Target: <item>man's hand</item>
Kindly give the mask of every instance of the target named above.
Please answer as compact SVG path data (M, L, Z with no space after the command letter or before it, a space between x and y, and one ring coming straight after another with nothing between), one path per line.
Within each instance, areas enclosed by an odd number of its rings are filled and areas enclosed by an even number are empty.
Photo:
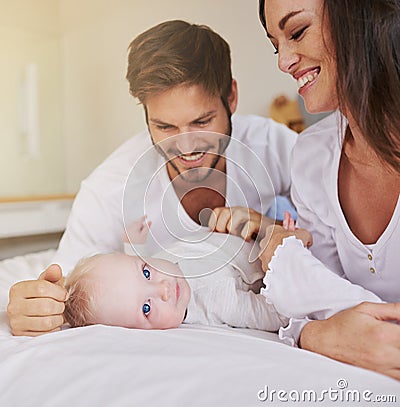
M211 230L222 233L227 233L242 237L244 240L248 241L260 234L264 235L264 231L268 225L273 224L273 220L266 217L251 208L243 207L218 207L213 210L209 219L208 225Z
M282 244L283 240L288 237L293 236L302 241L304 246L308 248L312 245L312 236L307 230L303 229L296 229L293 231L288 231L285 227L277 225L270 225L266 229L264 238L260 242L260 253L259 257L262 263L262 267L265 272L274 254L277 247Z
M15 284L11 287L9 295L9 302L7 310L11 331L13 335L37 336L42 334L60 330L64 322L63 313L65 308L64 304L67 294L66 290L63 286L63 279L61 267L53 263L39 276L38 280L22 281Z
M309 322L302 331L300 339L300 346L304 349L312 351L346 363L372 370L400 380L400 325L388 321L400 321L400 303L377 304L366 302L344 311L338 313L326 320Z

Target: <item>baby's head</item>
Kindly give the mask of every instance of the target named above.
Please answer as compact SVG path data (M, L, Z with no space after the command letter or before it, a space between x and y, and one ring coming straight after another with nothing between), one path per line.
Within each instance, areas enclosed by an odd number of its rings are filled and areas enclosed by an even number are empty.
M175 264L165 260L153 258L145 260L137 256L131 256L120 253L100 254L81 260L72 272L67 276L65 285L69 294L65 307L64 316L72 327L100 324L142 329L163 329L174 328L180 325L184 318L190 297L190 288L179 267Z

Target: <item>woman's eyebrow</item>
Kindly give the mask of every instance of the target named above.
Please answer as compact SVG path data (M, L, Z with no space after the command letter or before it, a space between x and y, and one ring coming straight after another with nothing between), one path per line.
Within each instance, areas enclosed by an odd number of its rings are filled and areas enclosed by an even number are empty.
M299 11L294 11L289 13L281 19L278 25L281 30L283 30L284 29L286 24L290 19L291 18L305 10L297 10Z
M287 23L291 18L304 11L303 8L302 10L294 11L291 12L286 15L279 21L278 26L280 30L283 30L285 27ZM268 31L267 29L267 37L270 38L274 38Z

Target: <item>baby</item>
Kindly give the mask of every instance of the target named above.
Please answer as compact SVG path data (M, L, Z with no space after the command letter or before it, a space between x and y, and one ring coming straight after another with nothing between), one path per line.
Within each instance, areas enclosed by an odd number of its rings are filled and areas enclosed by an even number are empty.
M166 329L178 327L182 322L209 325L220 325L225 324L229 326L274 331L287 324L287 319L279 315L272 304L268 304L265 297L259 292L263 285L262 280L265 274L262 270L260 261L249 262L252 245L235 236L210 232L203 229L196 236L194 240L176 243L154 258L148 258L119 253L99 254L82 260L66 279L66 287L70 295L66 301L65 318L72 327L94 324L100 324L142 329Z

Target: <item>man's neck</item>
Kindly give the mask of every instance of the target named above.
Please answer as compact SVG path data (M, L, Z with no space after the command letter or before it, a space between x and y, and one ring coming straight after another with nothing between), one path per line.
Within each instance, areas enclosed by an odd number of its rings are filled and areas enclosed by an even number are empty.
M226 161L225 157L221 157L215 169L209 169L209 173L205 178L198 182L192 182L185 180L182 176L177 175L171 180L175 191L180 202L187 213L196 223L203 224L204 220L199 218L204 209L213 209L217 207L225 206L226 196ZM168 172L171 178L170 171Z

